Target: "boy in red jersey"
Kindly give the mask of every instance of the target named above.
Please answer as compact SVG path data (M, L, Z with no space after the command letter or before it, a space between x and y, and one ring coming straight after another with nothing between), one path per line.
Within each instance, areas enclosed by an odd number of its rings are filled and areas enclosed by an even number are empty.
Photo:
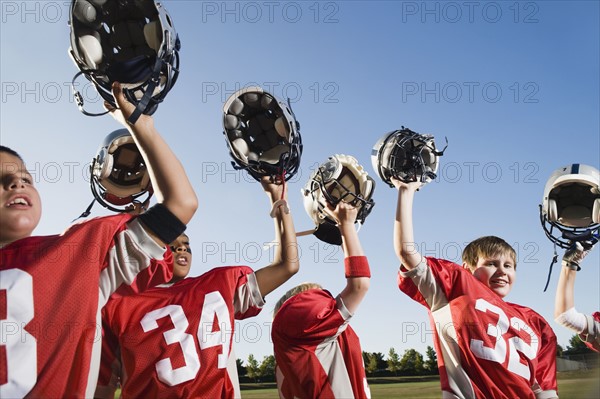
M170 283L148 288L134 295L118 291L102 310L107 340L112 339L103 362L96 397L113 398L116 386L113 372L115 356L110 354L110 348L119 347L122 366L122 397L127 398L174 397L231 398L240 396L235 356L232 349L235 320L254 316L260 312L264 303L264 297L296 273L299 267L295 229L284 195L283 185L270 182L266 176L260 181L272 207L271 215L274 219L277 244L273 263L255 272L247 266L217 267L197 277L186 278L191 265L191 253L187 236L180 237L172 246L175 263L174 276Z
M503 301L504 297L509 294L516 277L516 255L514 249L502 239L492 236L482 237L470 243L463 251L463 267L445 260L422 256L416 249L413 233L412 211L415 191L422 185L419 181L408 183L392 180L399 192L394 231L394 245L396 253L402 263L399 273L399 288L407 295L428 308L430 319L435 331L435 346L438 356L443 398L557 398L556 365L556 337L547 322L538 314L529 308Z
M121 352L118 339L111 330L107 314L107 309L113 305L102 308L102 348L100 370L96 391L94 396L97 398L114 398L116 390L122 387L123 381L123 370ZM169 244L173 258L173 276L169 283L174 283L187 277L192 264L192 253L188 236L184 233L179 236L176 240ZM115 299L123 295L134 295L141 290L143 291L154 285L154 282L137 279L135 286L121 286L109 299L108 304L113 304ZM132 213L141 213L143 210L140 204L136 204L130 208Z
M357 209L341 200L334 210L328 205L329 210L336 221L342 236L342 244L345 256L345 265L346 287L335 298L318 284L310 283L302 284L288 291L277 303L272 328L272 336L277 367L276 374L280 398L370 398L370 391L367 383L359 339L348 323L368 291L370 280L370 271L367 259L364 255L354 224L357 216Z
M197 199L180 162L154 127L152 118L144 114L132 127L125 122L135 107L125 99L119 84L114 83L113 94L119 109L104 104L114 117L130 130L149 168L153 187L158 194L158 203L139 218L124 214L93 219L75 224L59 235L41 237L31 236L41 217L41 200L23 161L17 153L6 147L0 148L0 207L0 320L2 335L0 342L0 397L89 397L93 395L99 366L100 340L96 339L100 322L100 309L121 283L131 284L139 273L164 273L163 278L169 280L171 272L170 260L163 257L165 245L181 233L197 209Z
M600 352L600 312L596 312L591 315L587 315L577 311L575 307L575 281L577 272L581 269L580 264L591 250L591 248L585 250L581 243L575 243L573 247L567 250L563 257L561 270L556 292L554 317L557 323L577 333L579 336L588 347L596 352Z

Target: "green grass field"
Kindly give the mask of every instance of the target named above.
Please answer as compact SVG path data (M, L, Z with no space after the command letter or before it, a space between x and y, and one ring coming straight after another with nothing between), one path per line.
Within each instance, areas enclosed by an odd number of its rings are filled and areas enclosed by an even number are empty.
M600 398L600 368L588 371L568 372L558 373L558 381L559 395L561 399L593 399ZM424 381L422 382L380 383L370 383L371 394L372 398L376 399L380 398L385 399L399 398L422 399L440 399L441 395L439 381ZM277 389L273 388L267 389L242 389L242 397L245 399L278 399ZM252 384L246 384L242 386L249 388ZM396 380L402 380L399 376Z

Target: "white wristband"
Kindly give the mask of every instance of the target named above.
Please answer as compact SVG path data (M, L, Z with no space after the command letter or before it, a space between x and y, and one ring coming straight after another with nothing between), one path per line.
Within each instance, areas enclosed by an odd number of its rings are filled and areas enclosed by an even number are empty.
M587 320L584 314L580 313L573 307L563 313L556 318L555 321L563 326L568 328L579 333L581 333L587 330Z
M287 201L285 199L281 199L276 201L272 204L272 208L270 214L271 217L274 218L276 217L276 211L280 206L285 214L289 214L290 212Z

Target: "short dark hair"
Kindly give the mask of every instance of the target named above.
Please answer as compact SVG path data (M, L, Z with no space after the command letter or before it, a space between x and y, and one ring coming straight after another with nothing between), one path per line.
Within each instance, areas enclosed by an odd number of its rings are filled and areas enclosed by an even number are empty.
M14 156L18 158L22 161L24 162L22 157L15 151L8 147L1 145L0 146L0 152L4 152Z

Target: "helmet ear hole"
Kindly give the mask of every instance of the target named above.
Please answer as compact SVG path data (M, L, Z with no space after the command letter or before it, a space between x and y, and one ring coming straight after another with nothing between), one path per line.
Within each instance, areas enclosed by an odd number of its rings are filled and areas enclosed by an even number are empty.
M555 200L553 199L549 199L548 202L548 213L547 211L548 217L548 221L552 222L556 222L558 219L557 205Z
M596 224L596 223L600 223L600 198L596 198L594 202L592 212L592 222Z

